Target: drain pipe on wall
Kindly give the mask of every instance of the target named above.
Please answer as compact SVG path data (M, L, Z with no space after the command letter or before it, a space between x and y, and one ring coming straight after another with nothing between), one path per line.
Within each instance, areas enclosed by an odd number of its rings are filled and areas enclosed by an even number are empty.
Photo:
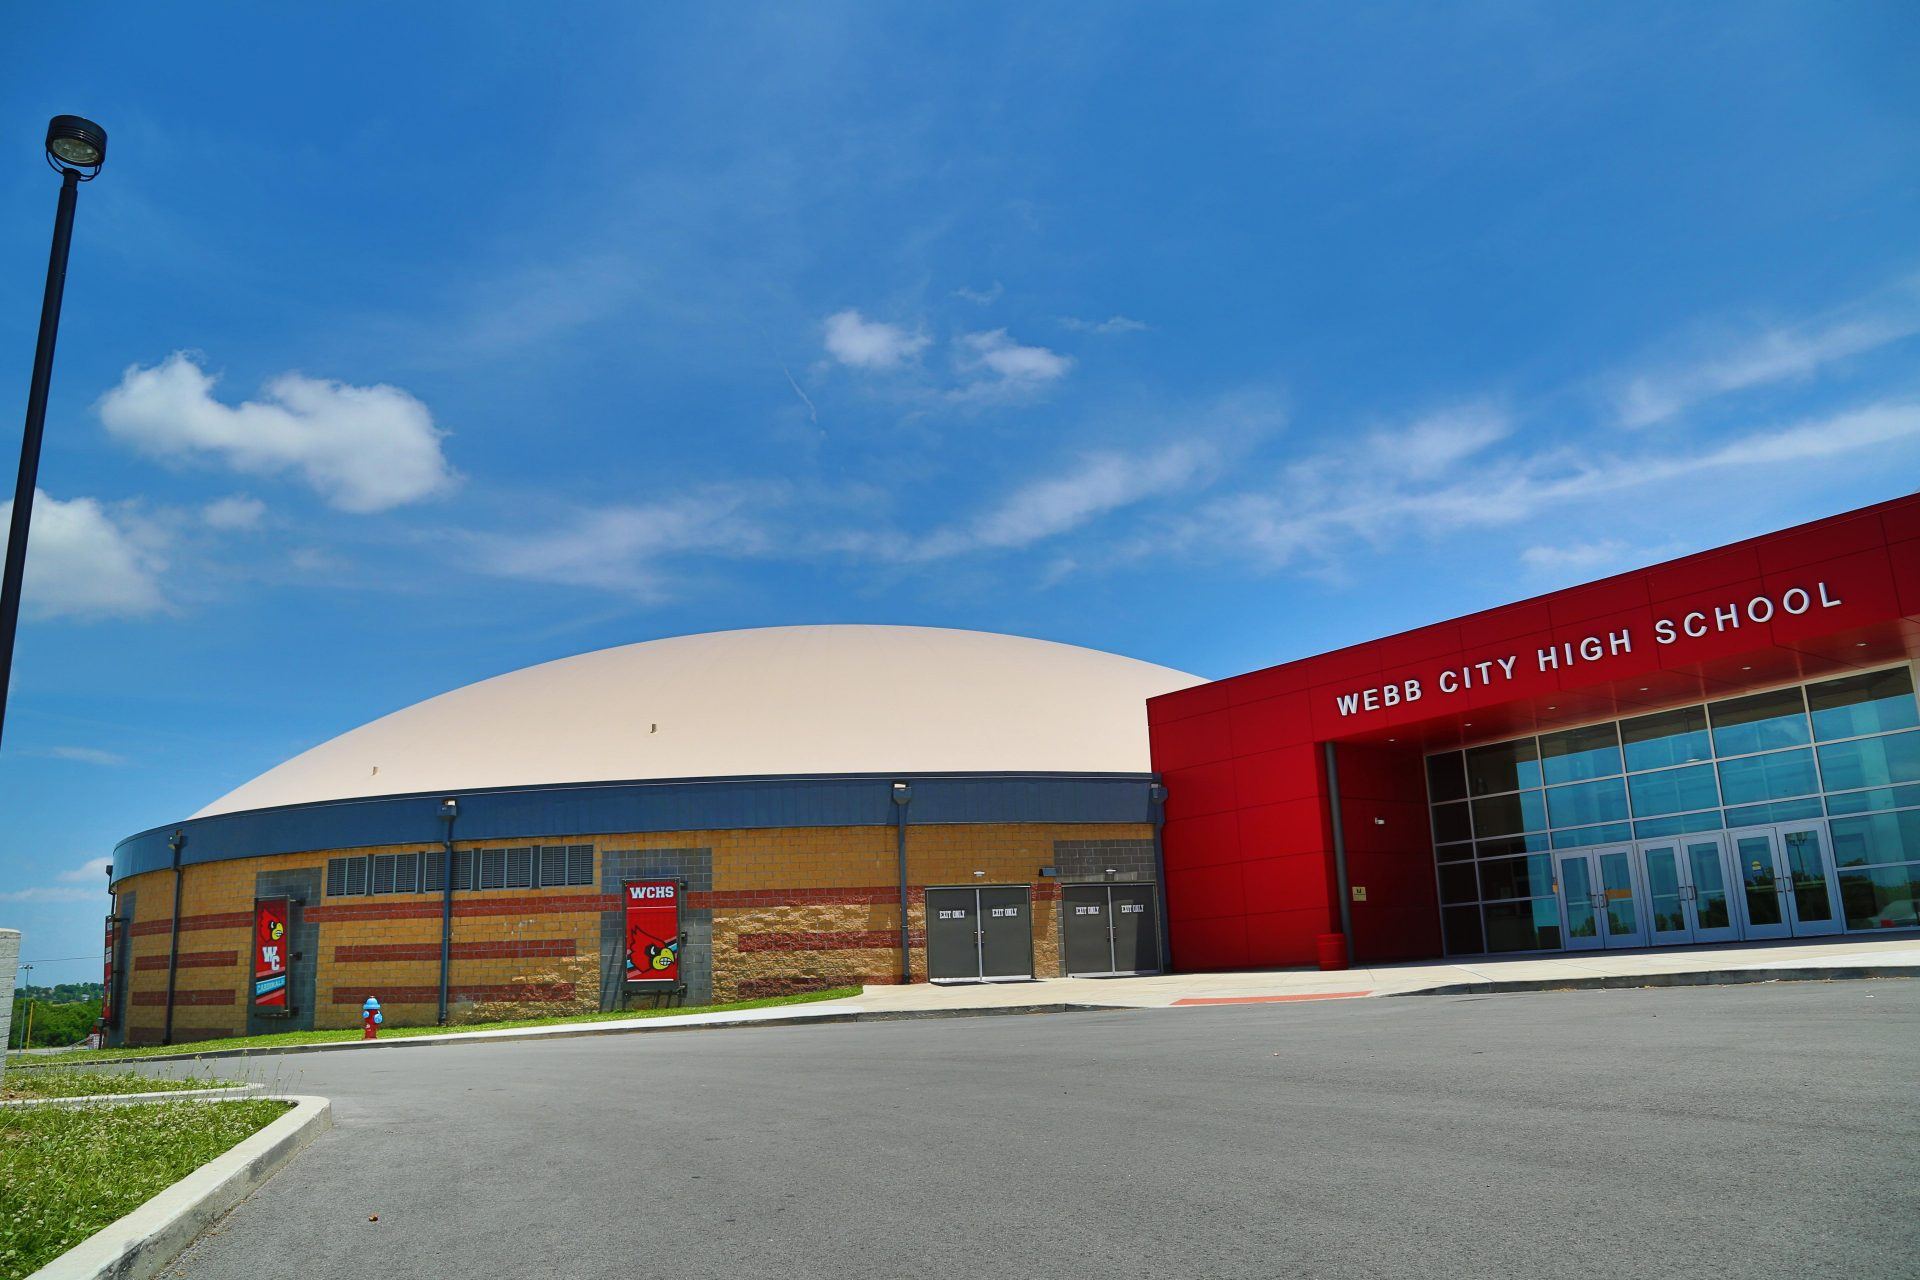
M908 809L911 799L911 786L905 782L896 781L892 785L891 792L896 814L900 920L901 983L911 985L912 979L910 936L910 898L907 855L907 831Z
M182 915L181 904L183 883L182 850L185 833L177 828L169 838L173 875L173 897L168 964L166 1000L162 1045L170 1045L172 1041L178 958L178 940Z
M458 811L457 800L448 797L441 802L439 812L444 823L443 902L437 1025L446 1025L448 1019L451 936L454 883L454 851L453 830Z
M1326 769L1341 932L1344 938L1347 963L1351 966L1354 956L1348 872L1342 821L1335 743L1327 742L1323 744Z

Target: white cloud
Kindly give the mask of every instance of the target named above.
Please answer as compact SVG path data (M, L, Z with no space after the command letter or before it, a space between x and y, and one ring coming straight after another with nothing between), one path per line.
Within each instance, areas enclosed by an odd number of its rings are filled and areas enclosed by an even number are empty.
M1819 326L1772 329L1731 349L1687 364L1680 364L1622 379L1613 392L1617 419L1626 428L1641 429L1666 421L1697 404L1722 395L1770 384L1809 379L1825 366L1920 334L1920 317L1909 312L1842 321Z
M104 878L94 888L85 888L75 885L36 886L0 892L0 902L73 902L106 901L106 885Z
M977 290L963 286L952 291L952 296L982 306L987 306L998 300L1004 293L1004 285L997 280L991 287L985 290Z
M357 513L381 511L446 492L457 480L440 448L445 432L436 427L426 406L407 392L387 385L355 386L287 372L267 382L262 399L229 406L213 398L214 381L187 353L176 352L155 368L129 367L120 384L100 400L99 413L111 435L161 458L214 458L241 473L267 475L294 472L336 509Z
M86 747L58 745L34 750L27 753L54 759L105 766L117 766L127 763L126 757L110 751Z
M232 495L207 503L201 510L201 518L208 527L224 531L242 531L257 528L268 510L264 502L246 495Z
M930 339L923 333L883 322L866 320L858 310L847 309L830 316L825 321L825 347L829 354L844 365L864 369L891 369L910 361L929 345Z
M1102 321L1091 321L1075 317L1067 317L1060 320L1061 325L1070 331L1106 335L1145 331L1150 327L1142 322L1117 313Z
M1073 360L1043 347L1016 343L1004 329L963 334L958 340L957 362L963 371L988 373L1003 387L1036 387L1056 380L1066 375L1072 367Z
M30 617L90 620L111 617L145 616L163 611L167 604L158 579L165 566L152 526L135 520L116 520L97 500L85 497L63 502L36 490L23 596L23 611ZM10 519L13 503L0 503L0 526Z
M58 878L62 882L83 884L97 886L103 885L107 870L111 865L111 858L107 856L99 856L88 860L76 868L61 873Z
M763 530L746 512L752 495L738 490L717 490L648 505L609 506L576 510L560 527L524 538L481 533L467 535L485 571L501 576L605 589L647 600L658 600L668 595L669 559L695 552L741 556L762 551L769 543Z

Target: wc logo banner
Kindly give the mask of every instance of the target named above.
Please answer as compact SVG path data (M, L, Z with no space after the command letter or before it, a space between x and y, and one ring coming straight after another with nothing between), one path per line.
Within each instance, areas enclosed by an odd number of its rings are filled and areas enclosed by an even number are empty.
M285 1011L288 1007L289 962L288 947L290 942L289 899L280 897L256 900L254 936L254 976L253 1005L259 1009Z
M628 983L680 985L680 951L682 938L680 921L681 885L675 880L625 881L623 886L626 946L625 979Z

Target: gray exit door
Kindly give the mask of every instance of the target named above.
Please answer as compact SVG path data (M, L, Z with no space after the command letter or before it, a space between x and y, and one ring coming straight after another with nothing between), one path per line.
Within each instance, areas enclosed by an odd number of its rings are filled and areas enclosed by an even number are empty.
M1154 885L1131 883L1108 883L1062 887L1063 941L1067 974L1071 976L1106 976L1159 972L1159 948Z
M1024 980L1032 977L1031 905L1027 886L983 886L979 887L929 888L926 892L926 932L929 979L936 982Z

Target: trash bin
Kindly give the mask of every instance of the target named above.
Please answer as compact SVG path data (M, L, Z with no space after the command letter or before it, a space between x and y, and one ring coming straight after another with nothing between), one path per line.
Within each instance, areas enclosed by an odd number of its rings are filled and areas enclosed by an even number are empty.
M1342 932L1320 934L1316 936L1318 959L1318 965L1321 970L1344 970L1349 968L1346 937Z

